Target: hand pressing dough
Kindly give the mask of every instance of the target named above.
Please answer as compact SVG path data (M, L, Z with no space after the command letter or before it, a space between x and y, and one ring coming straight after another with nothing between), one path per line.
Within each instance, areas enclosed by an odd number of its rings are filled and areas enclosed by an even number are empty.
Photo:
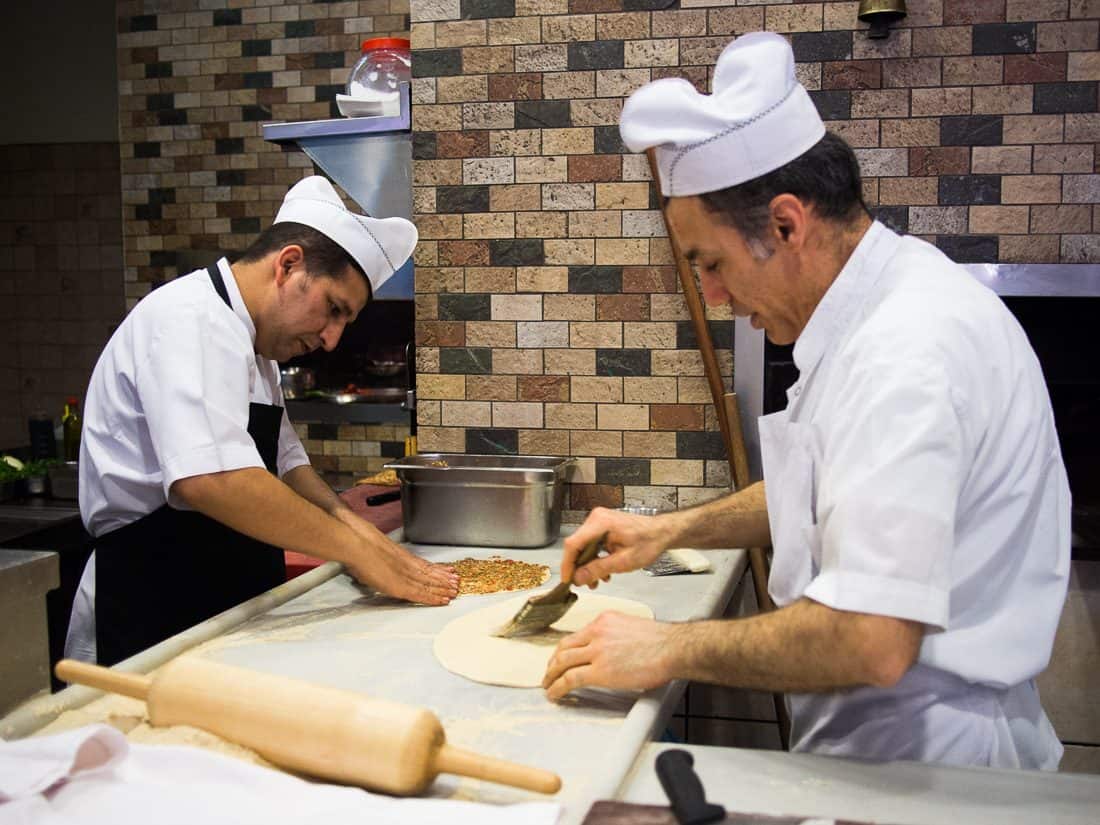
M653 611L642 602L581 592L579 598L562 619L543 632L528 636L507 639L495 637L492 633L507 623L531 596L523 596L503 601L468 613L450 622L434 640L433 651L439 662L449 671L477 682L512 687L540 687L550 657L561 639L585 626L607 609L644 618L653 618Z

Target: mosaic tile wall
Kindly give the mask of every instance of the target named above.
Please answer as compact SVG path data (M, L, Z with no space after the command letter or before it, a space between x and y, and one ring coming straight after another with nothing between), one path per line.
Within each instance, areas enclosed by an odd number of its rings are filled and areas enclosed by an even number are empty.
M118 33L126 280L126 296L131 305L155 284L178 275L179 250L231 250L243 248L272 219L287 188L313 168L306 155L262 140L261 123L338 117L333 96L342 90L364 38L408 34L408 0L358 0L288 3L277 0L224 2L211 0L120 0Z
M898 230L928 238L959 261L1100 262L1100 177L1097 172L1100 1L1096 0L912 0L907 19L885 40L870 40L857 18L858 3L681 0L412 0L415 155L414 198L422 240L417 256L417 335L420 348L420 444L426 449L568 454L580 458L579 483L572 485L569 518L581 518L591 506L641 502L674 508L716 495L729 482L707 391L643 157L623 152L616 125L624 96L653 78L679 76L706 90L717 53L737 34L763 28L790 36L802 81L830 127L854 145L864 173L866 198L877 216ZM716 314L713 322L728 376L731 323Z
M711 497L728 482L709 397L642 159L623 152L615 125L623 97L652 78L677 74L705 88L717 53L737 33L764 28L790 35L801 76L830 125L855 145L865 172L867 201L893 227L929 238L961 261L1100 261L1097 87L1099 0L912 0L908 18L884 41L869 41L855 20L858 3L723 2L711 0L413 0L415 199L423 241L417 255L422 449L566 453L581 459L567 517L578 518L593 505L643 501L670 508ZM261 122L326 117L364 38L409 32L409 0L283 3L272 0L120 0L119 56L125 286L128 305L180 270L181 250L223 250L243 247L273 214L286 187L310 170L308 158L261 140ZM719 313L712 320L727 375L732 324ZM326 429L315 456L348 459Z
M342 90L365 38L408 35L408 0L346 0L342 2L284 2L277 0L120 0L118 36L126 299L130 307L157 284L185 273L217 252L242 249L271 222L288 187L314 169L302 152L264 141L262 123L338 117L334 95ZM340 487L381 466L388 456L402 456L404 434L388 424L370 428L301 422L295 424L317 468Z
M118 148L116 143L0 145L0 394L6 400L0 406L0 450L28 445L28 417L41 410L58 421L67 395L83 396L96 358L125 311L121 290L122 240Z

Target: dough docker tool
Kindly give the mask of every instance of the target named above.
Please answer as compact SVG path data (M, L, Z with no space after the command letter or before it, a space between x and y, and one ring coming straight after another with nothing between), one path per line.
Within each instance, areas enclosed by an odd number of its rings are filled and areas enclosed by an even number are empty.
M530 598L508 623L492 634L497 637L508 638L539 633L559 621L579 598L572 590L572 582L563 580L550 591ZM576 559L576 568L580 567L596 558L607 537L606 532L598 538L591 541L581 550Z

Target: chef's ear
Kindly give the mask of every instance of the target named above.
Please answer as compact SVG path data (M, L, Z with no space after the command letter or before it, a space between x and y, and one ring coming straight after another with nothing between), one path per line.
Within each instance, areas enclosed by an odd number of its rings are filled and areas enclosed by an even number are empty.
M300 268L304 270L304 253L301 246L292 244L284 247L276 254L274 264L276 282L282 284L290 278L294 270Z
M776 240L781 243L800 245L805 232L806 210L805 205L795 195L784 193L773 198L770 204L770 208Z

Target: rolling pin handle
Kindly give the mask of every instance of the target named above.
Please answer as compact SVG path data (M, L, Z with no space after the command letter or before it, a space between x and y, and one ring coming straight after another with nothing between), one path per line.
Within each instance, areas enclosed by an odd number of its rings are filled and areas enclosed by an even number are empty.
M62 659L56 664L55 673L61 681L80 684L105 691L124 695L141 700L145 700L151 684L151 678L142 675L122 672L76 660Z
M561 788L561 778L551 772L494 758L444 744L437 753L434 766L436 771L481 779L546 794L556 794Z

